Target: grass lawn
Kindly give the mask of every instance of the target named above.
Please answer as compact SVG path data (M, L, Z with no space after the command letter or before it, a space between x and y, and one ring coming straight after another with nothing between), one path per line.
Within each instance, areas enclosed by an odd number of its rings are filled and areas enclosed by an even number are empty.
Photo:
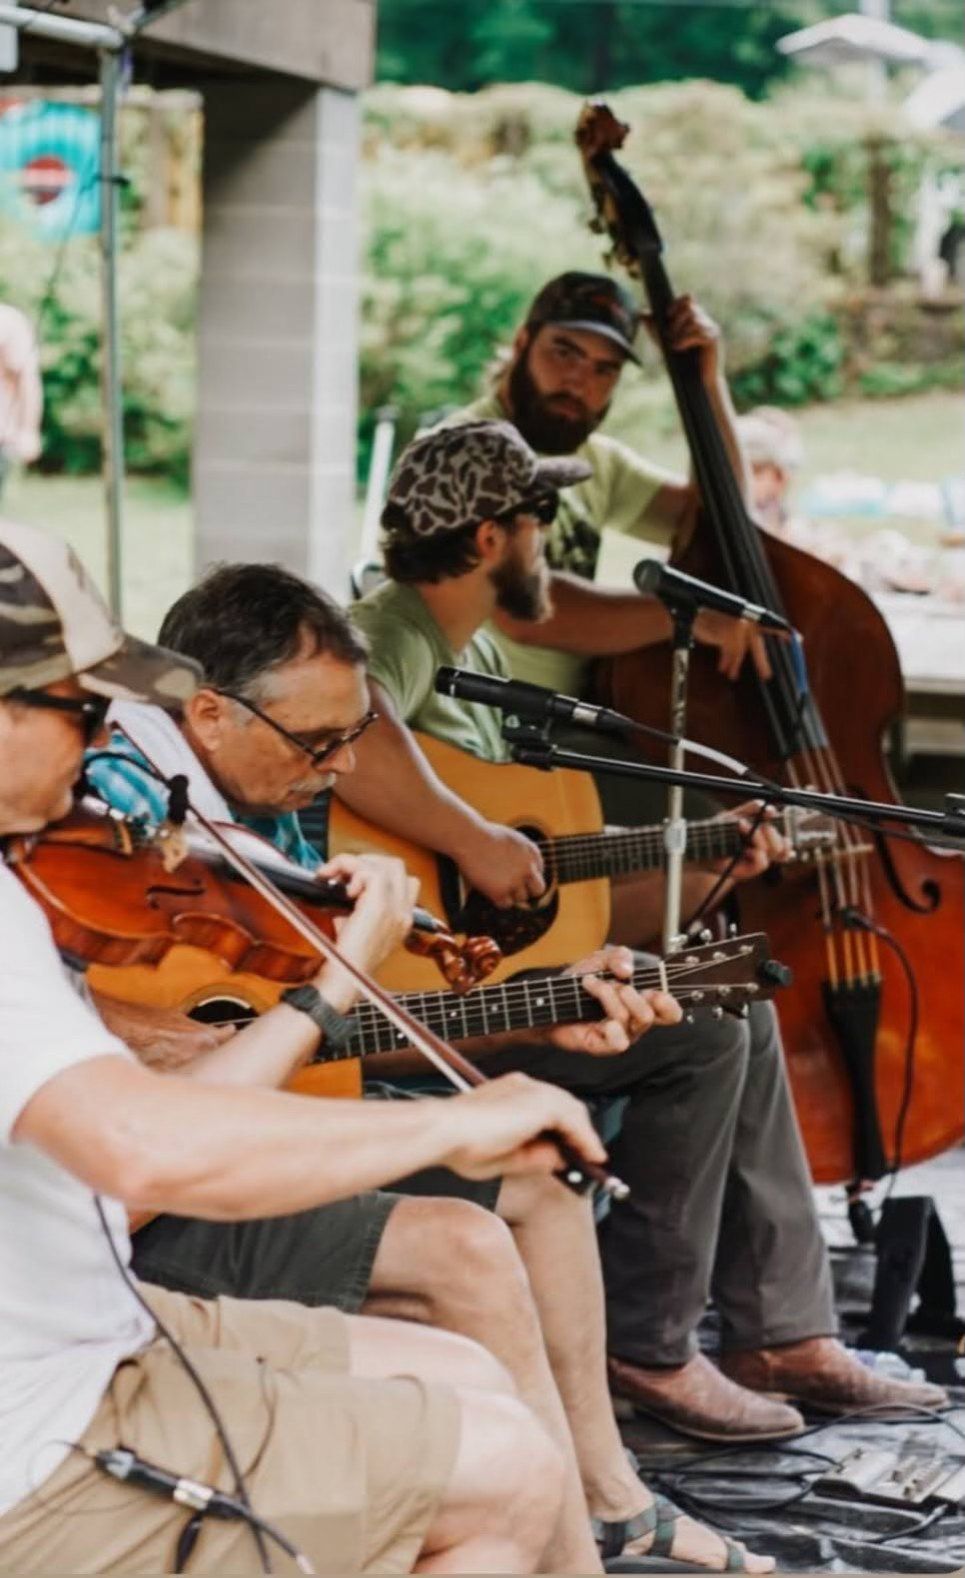
M830 472L848 471L880 477L886 482L909 481L939 482L945 477L962 474L965 407L959 394L945 390L893 399L846 400L804 408L793 413L800 424L805 454L800 486L805 487L813 477ZM631 384L615 406L606 430L664 465L679 470L686 466L686 451L673 403L664 386L638 384L635 389Z
M817 474L846 470L879 476L885 480L937 481L962 471L963 405L958 394L936 392L893 400L846 401L807 408L799 413L806 453L801 486ZM158 478L133 477L126 484L124 564L124 620L135 634L151 638L169 604L189 585L193 572L193 525L190 499ZM105 579L104 512L102 488L97 478L46 477L26 473L12 478L3 504L7 514L48 527L70 541L101 585ZM673 407L664 386L628 383L607 428L667 467L685 469L686 456ZM921 541L934 540L934 528L909 522L902 527ZM854 531L867 531L867 523L854 523Z
M122 563L125 625L135 634L148 639L155 637L161 617L178 595L189 586L193 575L193 519L190 499L181 491L156 478L129 477L125 493L124 532ZM14 476L4 496L3 511L11 517L48 528L69 541L102 589L106 584L105 506L102 485L97 477L53 477L27 473Z
M936 391L902 399L849 401L811 407L800 414L806 454L802 482L820 473L849 470L877 475L887 482L904 480L938 482L947 477L962 475L965 432L965 406L959 394Z

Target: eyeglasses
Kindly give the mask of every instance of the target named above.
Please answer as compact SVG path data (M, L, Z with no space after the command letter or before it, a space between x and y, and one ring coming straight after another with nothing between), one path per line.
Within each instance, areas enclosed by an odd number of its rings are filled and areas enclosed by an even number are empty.
M70 698L53 695L45 691L25 688L17 688L7 693L3 699L40 710L52 710L70 714L78 718L81 722L85 745L89 745L94 741L104 725L112 698L98 695L82 698Z
M288 730L244 696L225 690L219 690L215 693L237 702L269 726L287 741L308 756L316 768L339 751L355 742L377 719L379 715L375 710L367 712L353 728L335 736L322 746L313 746Z
M554 489L537 496L523 500L498 517L500 521L510 524L520 515L535 517L542 525L550 525L555 520L559 505L559 495Z

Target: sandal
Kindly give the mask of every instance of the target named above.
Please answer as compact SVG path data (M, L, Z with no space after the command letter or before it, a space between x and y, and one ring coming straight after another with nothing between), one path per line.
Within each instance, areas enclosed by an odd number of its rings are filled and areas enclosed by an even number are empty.
M671 1555L678 1520L685 1514L662 1494L655 1494L648 1507L631 1519L609 1521L596 1518L590 1520L605 1570L609 1572L746 1572L745 1557L747 1553L742 1544L720 1533L726 1549L726 1563L723 1569L708 1567L704 1564L678 1558ZM644 1536L653 1532L653 1542L645 1553L623 1555L627 1543Z

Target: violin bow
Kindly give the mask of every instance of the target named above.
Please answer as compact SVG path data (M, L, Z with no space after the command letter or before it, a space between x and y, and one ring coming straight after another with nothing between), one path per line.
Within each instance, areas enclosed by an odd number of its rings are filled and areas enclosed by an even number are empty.
M166 776L125 726L113 724L178 802L176 814L171 820L177 825L183 821L182 811L188 812L219 848L227 861L290 925L324 957L346 970L361 992L458 1091L464 1092L490 1082L479 1068L398 1003L388 991L340 951L335 943L303 913L258 867L236 848L231 839L192 804L185 775ZM554 1133L548 1136L560 1151L565 1167L555 1175L576 1193L598 1192L618 1201L629 1197L629 1187L603 1167L583 1160L567 1141Z

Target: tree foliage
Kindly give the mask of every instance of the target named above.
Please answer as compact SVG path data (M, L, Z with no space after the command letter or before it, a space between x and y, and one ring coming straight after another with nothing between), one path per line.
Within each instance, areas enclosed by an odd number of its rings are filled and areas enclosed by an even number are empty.
M198 259L196 238L177 231L160 229L129 234L119 265L126 463L135 471L163 471L174 480L187 482L194 402L194 319ZM13 225L0 228L0 297L24 309L38 327L44 389L43 466L79 474L99 469L101 433L100 373L101 359L101 311L96 240L87 237L71 239L58 258L53 249Z
M473 91L494 82L545 81L585 94L635 85L703 77L740 86L746 94L757 98L789 71L787 60L775 49L776 39L794 29L848 8L837 0L689 0L458 0L379 0L378 80L442 86L455 91ZM958 0L894 0L894 20L927 35L959 40L961 22Z
M369 245L364 287L361 386L364 413L390 401L400 407L406 437L424 411L476 394L484 367L522 318L529 300L545 279L570 267L602 268L607 247L588 227L589 198L572 137L580 100L560 89L527 85L457 97L437 90L381 88L369 95L364 187ZM752 390L788 401L829 397L840 385L840 353L835 352L828 259L840 245L842 219L828 207L804 202L811 178L801 161L793 117L751 102L734 88L702 82L631 90L613 97L614 109L634 127L624 158L654 205L666 244L669 272L677 288L695 293L724 326L731 373L754 375ZM646 379L663 382L654 353Z

